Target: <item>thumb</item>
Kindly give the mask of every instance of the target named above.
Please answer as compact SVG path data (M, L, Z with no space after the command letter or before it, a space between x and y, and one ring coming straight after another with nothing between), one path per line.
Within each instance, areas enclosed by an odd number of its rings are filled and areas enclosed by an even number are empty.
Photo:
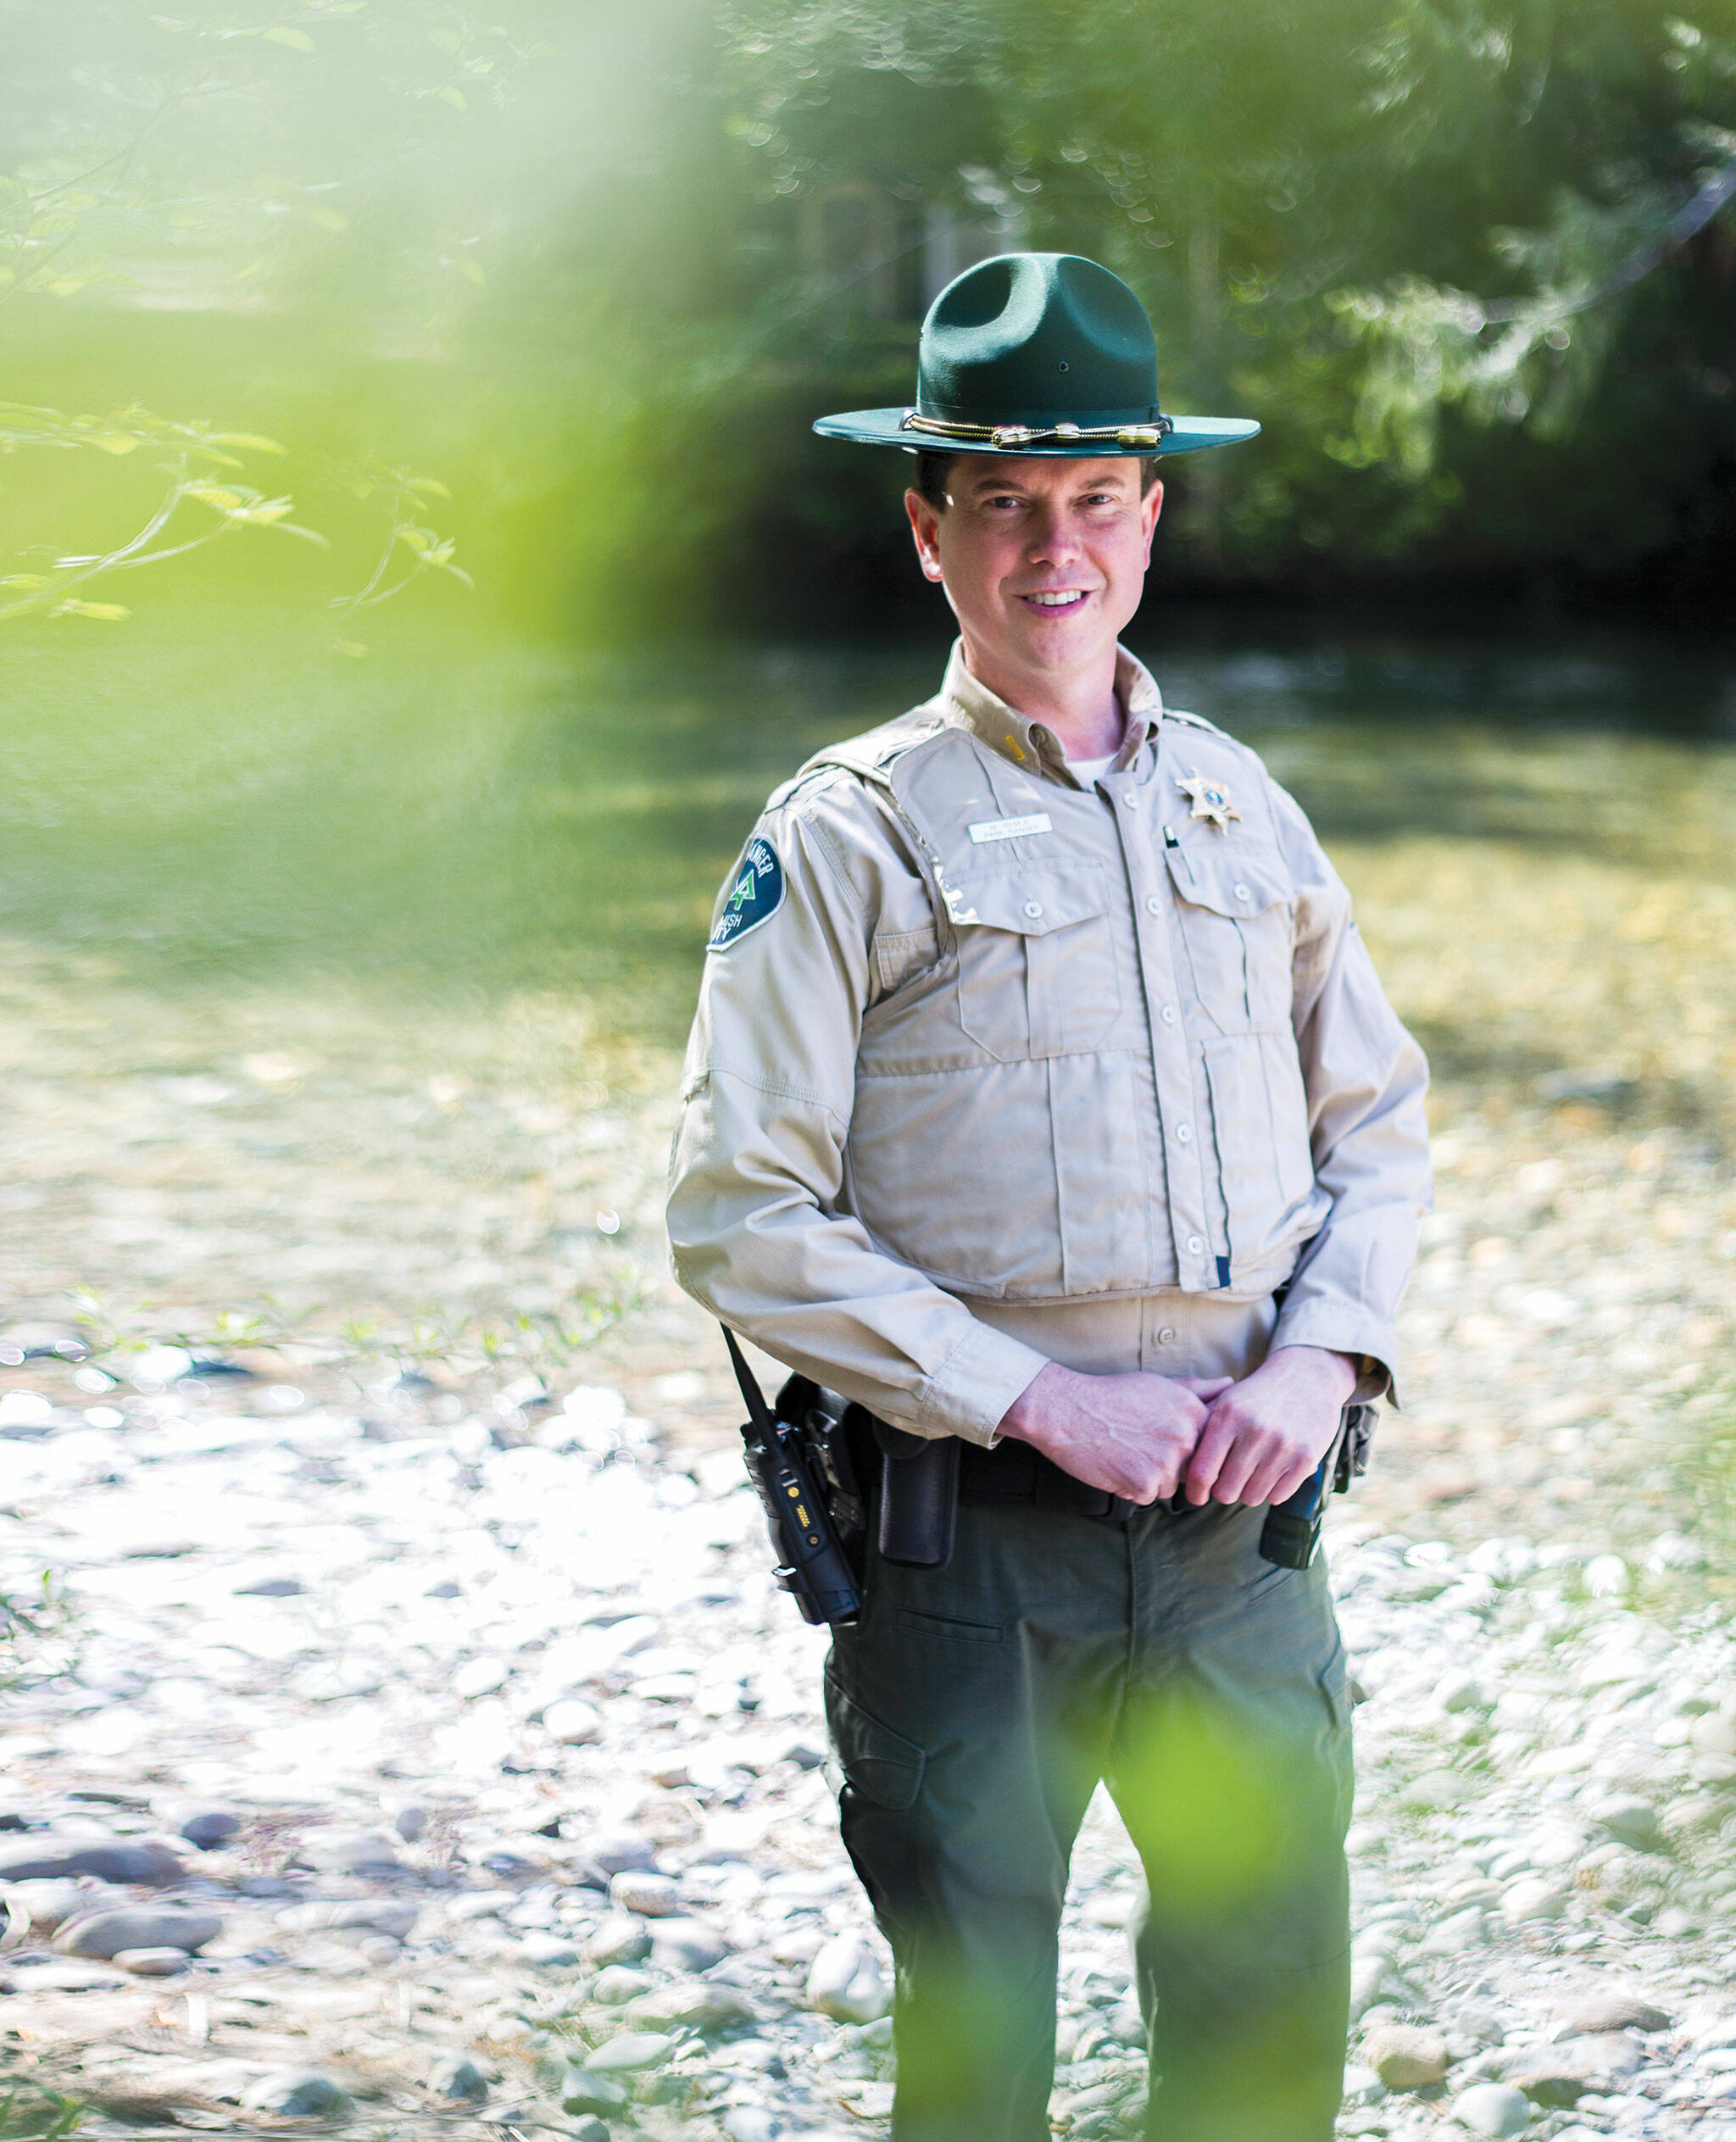
M1233 1385L1237 1379L1228 1376L1209 1377L1181 1377L1175 1379L1182 1387L1204 1401L1214 1399Z

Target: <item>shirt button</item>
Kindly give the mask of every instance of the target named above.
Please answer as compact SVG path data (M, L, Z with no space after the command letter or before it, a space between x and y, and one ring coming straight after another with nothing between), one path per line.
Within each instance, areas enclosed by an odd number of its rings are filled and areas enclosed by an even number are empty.
M1251 899L1249 889L1245 884L1238 882L1233 887L1234 896L1238 899L1245 902Z
M1040 918L1043 913L1043 908L1038 901L1032 900L1025 904L1023 911L1027 917L1033 920Z
M1160 911L1160 901L1156 894L1149 894L1145 899L1144 904L1148 913L1156 916Z
M1173 1026L1177 1022L1178 1015L1176 1006L1171 1004L1166 1004L1161 1009L1160 1016L1164 1024Z
M1176 1334L1174 1328L1170 1327L1163 1327L1157 1334L1158 1343L1162 1345L1168 1345L1175 1343Z
M1136 807L1137 797L1135 790L1130 786L1121 790L1121 799L1125 806L1130 809Z
M1190 1125L1183 1121L1177 1127L1176 1136L1178 1143L1185 1144L1191 1141L1192 1132Z
M1199 1255L1203 1253L1205 1245L1202 1238L1194 1234L1188 1238L1186 1246L1190 1255Z

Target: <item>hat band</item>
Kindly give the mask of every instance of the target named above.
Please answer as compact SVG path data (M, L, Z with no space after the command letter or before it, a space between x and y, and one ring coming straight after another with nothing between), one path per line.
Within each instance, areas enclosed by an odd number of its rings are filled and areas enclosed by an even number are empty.
M1157 448L1174 429L1172 418L1160 414L1149 423L1082 426L1065 420L1046 428L1017 424L988 425L951 421L925 416L913 410L904 413L899 429L959 441L985 442L998 448L1014 449L1044 441L1111 441L1124 448Z

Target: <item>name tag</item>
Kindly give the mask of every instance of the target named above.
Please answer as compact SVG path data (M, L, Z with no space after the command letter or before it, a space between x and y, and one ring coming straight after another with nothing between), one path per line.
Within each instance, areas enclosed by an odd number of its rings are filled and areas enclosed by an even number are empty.
M971 843L979 844L1049 832L1052 830L1051 819L1046 812L1038 812L1022 816L971 823L967 828Z

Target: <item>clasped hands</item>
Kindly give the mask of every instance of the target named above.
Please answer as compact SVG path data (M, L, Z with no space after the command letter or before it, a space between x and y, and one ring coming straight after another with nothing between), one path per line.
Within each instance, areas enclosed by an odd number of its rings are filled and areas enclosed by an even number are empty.
M1150 1505L1184 1488L1190 1504L1281 1504L1301 1487L1331 1444L1359 1372L1352 1356L1299 1344L1277 1348L1247 1377L1171 1378L1142 1371L1103 1375L1082 1374L1050 1361L1036 1377L1000 1422L1000 1434L1027 1441L1076 1479L1138 1505Z

